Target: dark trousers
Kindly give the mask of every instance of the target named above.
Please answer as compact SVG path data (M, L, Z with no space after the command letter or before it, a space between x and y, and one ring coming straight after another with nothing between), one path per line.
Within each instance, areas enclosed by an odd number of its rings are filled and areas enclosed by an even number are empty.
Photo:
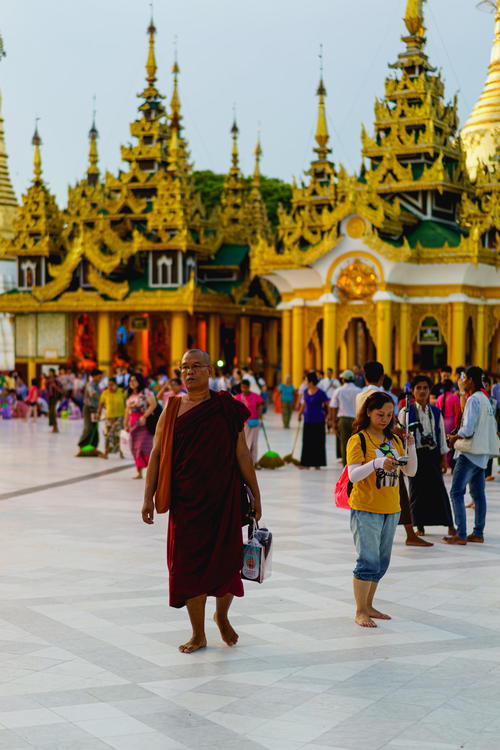
M97 426L97 422L92 421L92 415L97 413L85 404L83 410L83 428L78 445L81 448L87 445L91 445L96 449L99 441L99 432Z
M48 408L49 426L57 428L57 418L56 409L58 400L58 396L50 396L48 400Z
M344 467L347 463L346 456L346 450L348 441L352 434L352 426L355 418L343 417L339 417L337 423L337 436L340 446L340 453Z
M282 400L281 405L282 420L284 428L289 428L292 414L293 410L293 402L283 402Z

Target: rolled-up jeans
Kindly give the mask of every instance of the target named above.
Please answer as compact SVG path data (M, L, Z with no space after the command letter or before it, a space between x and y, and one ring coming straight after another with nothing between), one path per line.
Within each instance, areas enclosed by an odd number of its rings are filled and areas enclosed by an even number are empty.
M455 465L450 493L458 536L463 539L467 538L465 499L465 494L468 483L470 487L470 492L475 505L475 520L473 534L483 538L487 507L485 489L485 473L483 469L469 460L465 454L461 453L458 458Z
M351 509L351 518L350 523L357 555L356 566L352 575L359 580L377 582L384 576L389 566L395 532L401 513L383 514Z

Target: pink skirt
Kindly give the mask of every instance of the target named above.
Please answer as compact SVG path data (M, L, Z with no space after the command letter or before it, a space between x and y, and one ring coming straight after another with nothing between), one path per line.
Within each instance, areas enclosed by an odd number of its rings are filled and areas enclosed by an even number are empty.
M150 454L153 446L153 437L145 425L141 427L138 423L142 415L138 412L132 412L130 415L130 447L138 471L148 466Z

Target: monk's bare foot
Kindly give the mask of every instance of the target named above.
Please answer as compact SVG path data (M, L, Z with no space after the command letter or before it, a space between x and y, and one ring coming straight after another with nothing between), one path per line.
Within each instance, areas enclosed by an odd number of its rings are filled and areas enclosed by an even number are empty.
M139 479L142 479L142 473L140 473L136 474L136 475L131 478L135 480Z
M377 624L373 621L368 613L356 613L355 620L356 624L362 627L375 628L377 627Z
M223 619L217 616L217 612L214 616L214 620L218 627L221 635L222 640L229 646L232 647L236 645L238 641L239 636L233 628L230 623L228 619Z
M179 646L179 652L188 654L204 648L207 646L207 641L205 637L197 637L193 636L188 642Z
M370 608L368 612L370 617L378 619L389 620L393 619L387 614L382 613L376 609L372 607L373 608Z

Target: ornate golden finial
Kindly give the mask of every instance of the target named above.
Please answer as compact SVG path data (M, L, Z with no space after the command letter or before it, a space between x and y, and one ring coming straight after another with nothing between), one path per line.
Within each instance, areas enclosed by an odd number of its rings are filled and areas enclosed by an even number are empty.
M423 5L426 0L407 0L406 12L405 14L404 21L409 33L413 36L425 37Z
M318 155L319 160L326 160L328 154L331 150L328 146L329 137L326 119L325 104L326 89L323 80L323 45L320 45L320 51L319 55L320 63L320 81L316 93L319 98L317 124L315 138L318 145L314 150Z
M174 63L172 68L173 80L174 80L173 89L170 105L171 112L170 115L171 123L172 127L180 130L180 124L182 117L180 113L180 102L178 90L178 76L180 72L177 55L177 36L174 39Z
M39 118L37 117L35 121L35 130L32 139L32 144L34 147L34 176L33 183L36 184L43 182L41 177L42 173L41 159L40 146L42 142L38 130L38 124Z
M255 162L252 183L253 188L260 188L260 181L261 177L260 166L260 162L262 155L262 151L260 135L260 127L258 132L256 145L254 149Z
M232 164L231 171L232 173L239 174L239 161L238 146L237 142L239 131L236 120L236 108L233 104L233 123L230 131L232 136L232 147L231 160Z
M98 154L97 145L98 133L95 122L96 111L95 106L95 95L93 99L94 106L92 124L89 133L89 141L90 141L88 158L89 162L89 166L87 170L87 174L89 182L94 183L96 182L99 174L98 163Z
M146 65L146 72L147 74L146 79L150 87L153 87L156 79L157 66L155 56L154 37L156 33L156 28L154 24L152 2L151 5L151 19L147 31L149 38L149 44L148 55Z

